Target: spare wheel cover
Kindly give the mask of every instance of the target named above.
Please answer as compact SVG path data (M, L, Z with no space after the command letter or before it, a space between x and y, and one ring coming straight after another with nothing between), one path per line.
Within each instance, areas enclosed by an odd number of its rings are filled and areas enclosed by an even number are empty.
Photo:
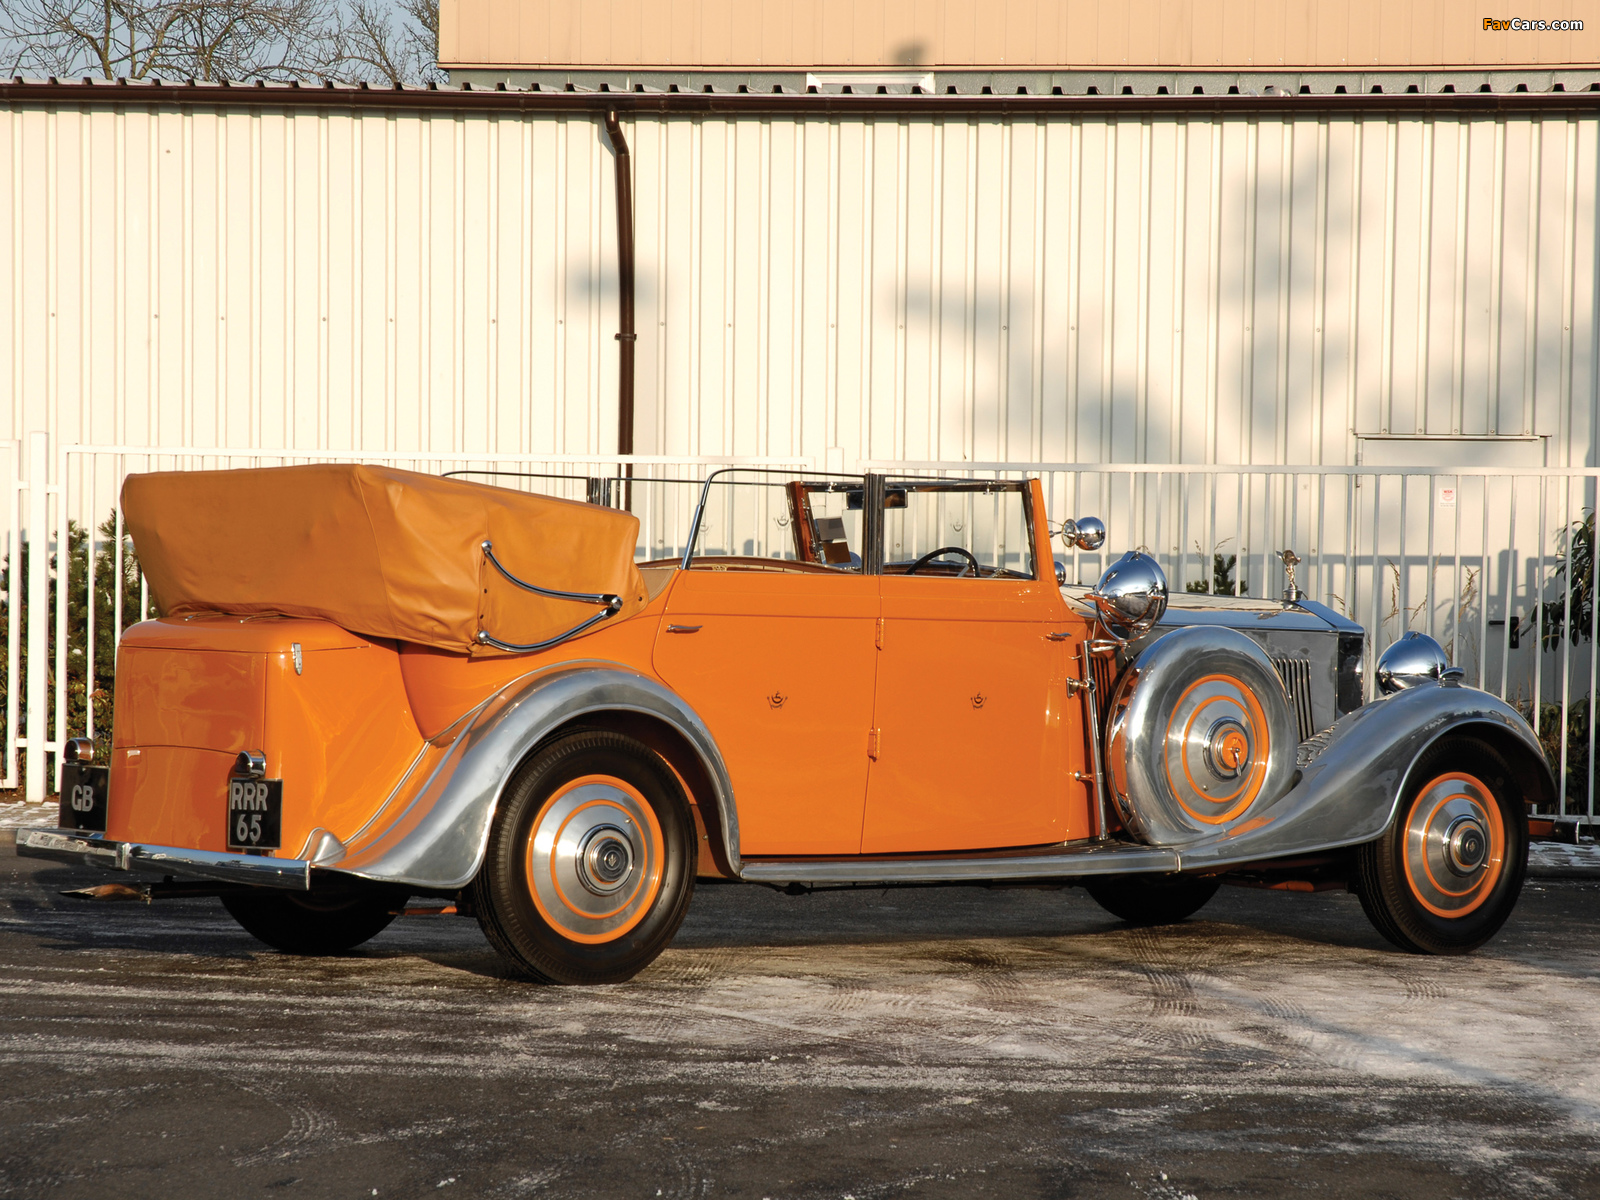
M1109 706L1106 735L1106 767L1110 796L1126 828L1141 840L1155 845L1180 845L1216 834L1250 819L1287 789L1294 772L1297 730L1280 676L1261 647L1244 634L1229 628L1198 626L1170 631L1149 645L1118 681Z

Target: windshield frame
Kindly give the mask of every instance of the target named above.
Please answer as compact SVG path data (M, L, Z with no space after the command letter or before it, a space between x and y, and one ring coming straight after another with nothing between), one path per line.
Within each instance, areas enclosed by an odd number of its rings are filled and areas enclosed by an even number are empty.
M860 568L841 573L884 576L885 501L889 492L897 490L935 493L988 495L1015 492L1021 494L1024 540L1030 575L1000 567L989 578L1036 581L1040 578L1034 532L1033 491L1030 479L958 479L898 474L825 472L800 469L729 466L711 472L705 477L689 528L680 569L691 570L713 484L785 487L791 482L802 482L809 490L836 493L860 492L863 517L863 543ZM722 477L736 474L783 477L778 479L726 479Z

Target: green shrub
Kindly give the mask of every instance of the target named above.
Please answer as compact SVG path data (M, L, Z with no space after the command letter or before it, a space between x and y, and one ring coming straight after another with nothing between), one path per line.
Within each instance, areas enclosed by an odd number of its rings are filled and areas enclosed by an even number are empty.
M1565 796L1565 812L1570 815L1587 813L1591 700L1587 696L1569 702L1566 729L1567 769L1561 790ZM1538 738L1553 774L1560 780L1562 739L1560 705L1555 703L1540 703L1537 727ZM1518 711L1533 724L1531 703L1525 700L1514 704Z
M1219 553L1213 553L1212 578L1209 582L1203 579L1190 580L1185 587L1186 593L1201 594L1235 595L1234 573L1237 561L1237 555L1229 555L1225 558ZM1240 581L1236 592L1241 595L1247 595L1249 590L1249 581Z

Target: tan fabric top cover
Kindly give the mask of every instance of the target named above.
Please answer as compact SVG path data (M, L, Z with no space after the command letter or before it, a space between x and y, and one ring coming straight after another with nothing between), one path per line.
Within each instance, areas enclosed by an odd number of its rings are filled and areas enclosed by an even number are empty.
M152 593L167 615L189 612L268 613L327 619L353 632L479 655L500 653L477 643L480 628L506 643L531 644L556 636L603 610L599 605L543 597L516 587L489 563L480 545L488 539L499 562L519 579L553 590L620 595L625 606L593 630L608 628L644 607L647 592L633 560L639 522L630 514L598 506L382 467L343 464L199 472L164 472L128 476L121 491L125 519Z

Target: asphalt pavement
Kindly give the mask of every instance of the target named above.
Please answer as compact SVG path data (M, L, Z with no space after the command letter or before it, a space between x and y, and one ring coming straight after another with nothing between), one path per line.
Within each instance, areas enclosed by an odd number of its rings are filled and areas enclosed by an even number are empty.
M752 887L702 886L675 946L633 984L588 990L537 987L506 979L473 921L450 917L405 917L357 953L337 959L291 959L256 944L211 900L100 904L59 898L59 890L105 880L100 873L0 854L1 1195L103 1198L237 1196L868 1197L1532 1197L1600 1195L1600 881L1532 879L1509 927L1483 951L1457 960L1413 957L1386 948L1347 893L1293 894L1225 888L1194 920L1154 932L1122 926L1077 890L869 890L791 897Z

